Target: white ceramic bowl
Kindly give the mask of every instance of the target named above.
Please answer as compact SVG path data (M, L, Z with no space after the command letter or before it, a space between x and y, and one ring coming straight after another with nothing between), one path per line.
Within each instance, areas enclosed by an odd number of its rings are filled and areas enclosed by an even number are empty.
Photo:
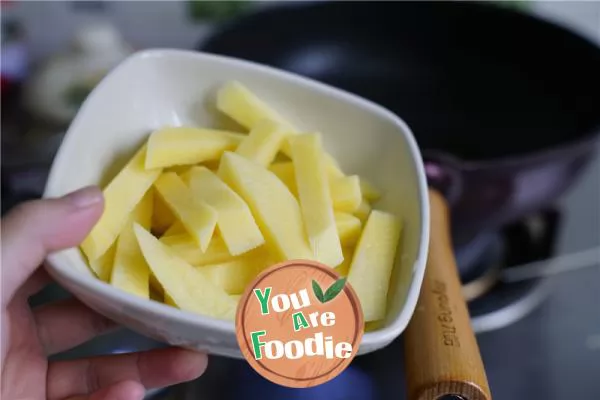
M90 184L105 184L125 162L154 129L169 125L215 126L214 93L219 84L235 79L242 82L302 130L322 132L325 147L340 163L344 171L365 176L385 192L377 207L400 216L403 221L403 233L389 295L389 310L383 328L364 334L358 354L364 354L386 346L404 330L415 308L424 272L429 235L429 209L425 177L421 156L410 129L401 119L380 106L340 90L288 73L253 63L225 57L177 50L150 50L134 54L109 74L88 97L70 127L54 161L44 197L56 197ZM70 249L50 255L48 259L48 271L61 285L94 310L140 333L164 342L226 356L241 357L233 323L189 313L155 302L141 299L118 290L96 279L85 265L83 257L77 249Z

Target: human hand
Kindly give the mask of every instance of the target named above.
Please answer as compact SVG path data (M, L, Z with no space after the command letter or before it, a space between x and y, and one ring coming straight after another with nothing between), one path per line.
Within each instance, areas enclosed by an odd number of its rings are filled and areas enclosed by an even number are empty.
M145 388L162 387L196 378L204 372L208 361L205 354L174 348L66 361L48 362L48 356L74 347L114 327L112 322L97 314L75 299L70 299L30 309L27 298L40 290L49 280L46 271L38 268L48 253L78 245L85 237L101 215L103 208L102 191L90 186L59 199L37 200L19 205L1 220L1 278L2 282L1 303L1 398L6 400L21 399L36 400L49 399L132 400L143 399Z

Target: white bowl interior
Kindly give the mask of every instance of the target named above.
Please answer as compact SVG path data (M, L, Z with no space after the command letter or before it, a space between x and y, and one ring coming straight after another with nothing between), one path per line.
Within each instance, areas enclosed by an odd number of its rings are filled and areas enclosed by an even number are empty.
M294 124L306 131L322 132L325 147L339 162L346 173L363 175L385 193L376 208L394 213L403 220L403 232L389 297L389 311L383 327L364 335L360 354L385 346L403 331L414 309L424 271L429 221L425 179L419 152L409 129L400 119L382 108L352 95L296 76L247 62L203 54L172 50L155 50L135 54L105 78L88 98L70 128L55 160L46 189L45 197L59 196L87 185L107 183L153 130L166 125L221 126L222 120L214 110L214 93L221 83L234 79L240 81ZM142 333L160 340L230 356L239 356L233 324L187 313L155 302L145 301L121 292L95 279L91 274L78 250L72 249L51 255L49 268L55 279L94 309Z

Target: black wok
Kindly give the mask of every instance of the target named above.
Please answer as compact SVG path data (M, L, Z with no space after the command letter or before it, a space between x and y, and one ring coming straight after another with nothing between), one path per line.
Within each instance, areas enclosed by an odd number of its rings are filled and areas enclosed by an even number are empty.
M203 43L201 50L255 61L298 73L355 93L379 103L401 116L412 128L426 161L429 182L444 190L451 205L453 240L457 246L467 243L479 232L494 228L553 201L569 187L583 167L594 154L596 137L600 131L600 48L576 34L530 16L486 4L447 2L434 3L378 2L312 2L272 6L233 21Z

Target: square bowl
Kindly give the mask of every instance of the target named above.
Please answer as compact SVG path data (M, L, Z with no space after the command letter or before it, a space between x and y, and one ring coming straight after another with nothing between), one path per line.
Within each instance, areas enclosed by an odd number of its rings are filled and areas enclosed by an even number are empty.
M44 197L57 197L88 185L106 185L154 129L168 125L213 127L220 122L214 104L216 89L229 80L240 81L302 130L322 132L324 147L337 159L345 172L364 176L382 190L383 195L376 208L396 214L403 222L403 231L388 295L388 314L381 325L363 335L358 355L383 348L401 334L414 311L424 273L429 235L429 208L425 175L420 153L410 129L402 120L384 108L351 94L293 74L249 62L226 57L187 51L158 49L139 52L128 58L106 76L88 97L70 126L52 166ZM74 248L51 254L46 267L55 280L91 308L111 319L144 335L170 344L230 357L242 357L236 338L234 323L186 312L161 303L136 297L98 280L88 268L80 251Z

